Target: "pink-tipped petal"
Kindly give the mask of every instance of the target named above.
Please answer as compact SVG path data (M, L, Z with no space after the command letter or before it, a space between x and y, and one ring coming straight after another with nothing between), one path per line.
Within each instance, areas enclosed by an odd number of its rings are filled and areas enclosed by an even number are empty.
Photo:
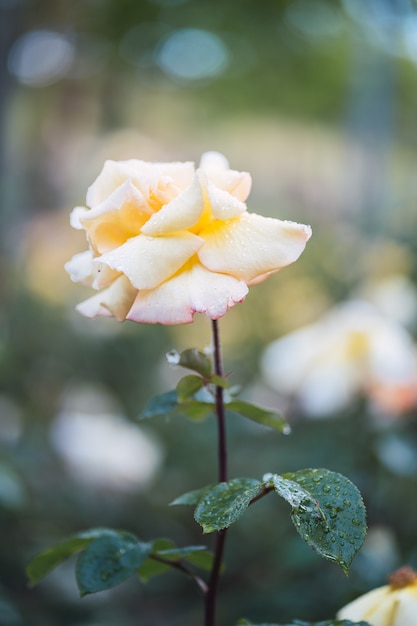
M191 323L195 312L204 314L213 319L218 319L237 303L243 301L248 291L246 284L229 276L217 274L208 271L200 265L196 265L164 283L154 290L138 292L136 299L127 317L130 320L145 323L159 323L167 325L171 325Z

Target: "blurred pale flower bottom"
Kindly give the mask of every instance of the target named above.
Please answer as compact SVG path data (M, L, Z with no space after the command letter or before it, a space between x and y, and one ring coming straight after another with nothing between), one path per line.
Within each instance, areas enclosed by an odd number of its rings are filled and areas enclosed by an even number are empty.
M162 450L158 443L141 429L118 414L111 412L112 407L106 411L99 411L103 400L98 392L98 405L95 409L87 402L84 410L75 403L66 403L52 425L50 434L53 447L63 460L69 471L76 480L89 486L127 491L147 488L162 463ZM94 393L88 398L94 400Z
M351 300L336 306L317 322L294 332L270 344L263 355L262 368L264 380L277 392L294 398L303 412L313 417L326 417L343 409L356 397L362 394L370 400L372 408L389 415L396 415L411 409L417 405L417 353L412 337L404 327L381 312L370 303L359 300Z
M337 618L356 621L365 620L372 626L417 626L417 574L411 568L403 567L396 571L390 578L390 584L370 591L347 605L338 612Z

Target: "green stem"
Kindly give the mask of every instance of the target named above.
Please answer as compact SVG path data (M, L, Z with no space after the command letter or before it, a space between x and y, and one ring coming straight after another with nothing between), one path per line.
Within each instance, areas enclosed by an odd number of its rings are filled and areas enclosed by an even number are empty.
M215 555L207 592L205 599L205 619L204 626L215 626L215 622L216 606L220 575L227 529L217 532L216 537ZM222 386L216 386L216 410L218 430L218 470L219 482L227 482L227 448L226 433L225 410ZM217 320L212 320L215 374L223 378L223 371L220 340L218 324Z

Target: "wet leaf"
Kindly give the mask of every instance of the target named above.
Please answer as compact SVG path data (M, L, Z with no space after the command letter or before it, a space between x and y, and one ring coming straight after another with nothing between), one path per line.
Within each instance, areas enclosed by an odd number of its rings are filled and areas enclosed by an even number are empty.
M166 392L155 397L149 401L145 408L139 416L139 419L147 419L155 417L168 416L172 417L177 416L184 416L197 421L203 420L211 414L215 408L213 397L208 392L204 394L205 390L201 388L196 391L194 399L180 401L176 390ZM191 376L191 378L200 378Z
M213 561L213 554L207 550L206 546L189 546L177 548L171 540L167 539L159 539L152 542L152 550L148 557L139 568L138 574L142 582L146 582L152 577L172 570L172 565L159 561L156 556L173 563L185 561L203 569L211 570Z
M243 514L248 507L252 498L256 496L261 491L262 483L258 480L247 478L237 478L226 482L219 483L205 493L199 501L194 514L196 521L202 526L205 533L216 531L229 527L233 523Z
M227 390L231 387L230 386L227 380L224 378L215 374L213 375L212 375L210 379L210 383L216 386L222 387L222 388Z
M78 558L76 566L76 580L81 596L111 588L119 584L136 573L138 569L148 556L152 548L152 544L139 541L132 533L120 532L113 535L101 537L91 542Z
M215 485L212 484L199 489L193 490L185 493L179 496L172 501L169 505L187 505L196 506L204 495L212 489Z
M195 393L201 389L204 385L204 380L199 376L193 375L189 375L182 378L178 383L176 389L178 401L181 402L185 401L194 396Z
M307 469L281 476L273 475L269 481L277 493L287 501L292 507L291 517L294 524L301 537L319 554L325 558L338 564L346 574L354 557L360 548L364 540L366 531L366 517L365 508L360 494L356 487L344 476L326 469Z
M281 415L276 412L259 407L256 405L240 400L234 400L226 404L227 411L232 411L249 419L265 426L272 428L281 432L286 432L289 427Z
M171 566L153 559L149 555L138 569L137 573L141 581L145 583L152 577L172 570ZM171 539L162 539L154 540L152 543L152 550L151 554L156 554L161 550L168 550L174 548L175 544Z
M78 533L51 547L33 558L27 566L26 571L31 585L35 585L50 572L72 555L88 546L94 539L105 536L112 536L116 534L116 531L105 528L96 528Z
M203 353L194 348L184 350L180 355L179 362L178 364L183 367L194 371L200 374L206 380L210 378L212 371L212 365L210 359Z
M148 419L153 417L169 415L177 410L178 406L178 398L176 390L173 390L156 396L149 401L140 415L138 419Z

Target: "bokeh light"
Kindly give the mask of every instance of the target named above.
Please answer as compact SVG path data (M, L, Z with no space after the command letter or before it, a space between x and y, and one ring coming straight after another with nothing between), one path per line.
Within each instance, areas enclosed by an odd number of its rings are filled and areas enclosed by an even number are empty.
M166 38L160 45L155 53L156 62L166 73L174 79L189 81L212 78L220 74L226 69L228 62L228 50L220 37L212 32L192 28L177 30Z
M74 46L70 39L61 33L45 30L36 30L27 33L18 39L11 48L8 58L8 69L21 83L31 86L38 87L54 83L65 75L71 66L74 59L75 51Z

